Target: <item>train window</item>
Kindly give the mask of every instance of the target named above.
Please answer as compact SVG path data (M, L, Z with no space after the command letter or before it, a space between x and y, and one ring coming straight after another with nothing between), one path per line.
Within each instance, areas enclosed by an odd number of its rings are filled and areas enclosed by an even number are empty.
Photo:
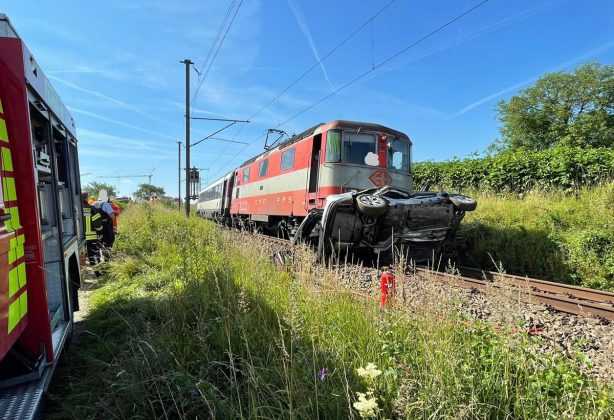
M374 134L368 133L360 133L347 131L343 131L343 161L347 163L363 165L367 163L366 159L369 154L371 154L371 156L376 153L376 138Z
M281 169L282 171L290 169L294 167L295 155L295 148L291 148L291 149L284 151L281 156Z
M245 183L249 181L250 171L250 167L246 167L248 168L244 168L243 173L243 183Z
M327 132L326 147L326 162L339 162L341 155L341 133L336 130L331 130Z
M409 143L402 139L391 136L388 136L388 168L406 172L409 172Z
M264 159L266 160L262 160L259 165L259 177L264 177L267 175L268 171L268 159Z

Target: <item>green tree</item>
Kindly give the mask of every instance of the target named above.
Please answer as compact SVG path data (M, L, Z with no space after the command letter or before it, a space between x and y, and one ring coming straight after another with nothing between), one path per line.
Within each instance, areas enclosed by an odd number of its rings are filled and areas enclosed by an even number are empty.
M165 190L161 187L158 187L152 184L143 183L139 185L139 187L133 194L135 198L141 200L145 200L149 199L149 197L154 195L158 196L162 196L165 194Z
M522 147L535 150L543 150L559 144L583 147L614 147L614 66L589 62L578 67L571 73L561 72L544 74L534 85L523 90L507 102L502 100L497 105L498 118L503 124L500 129L501 139L500 143L505 149Z
M103 189L107 190L109 196L113 196L113 197L117 196L117 192L115 187L109 184L105 183L94 182L90 182L90 183L83 187L82 188L83 191L88 193L89 196L94 198L98 196L99 191Z

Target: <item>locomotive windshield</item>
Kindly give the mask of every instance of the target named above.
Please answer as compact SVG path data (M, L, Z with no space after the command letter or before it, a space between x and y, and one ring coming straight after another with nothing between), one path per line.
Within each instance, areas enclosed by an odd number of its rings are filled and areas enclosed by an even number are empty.
M405 172L409 172L410 153L409 152L409 143L406 141L400 138L389 136L388 139L388 168L396 170Z
M375 134L369 133L359 133L347 131L343 131L343 160L345 163L365 165L363 164L369 164L366 160L368 155L374 155L376 152L376 138Z

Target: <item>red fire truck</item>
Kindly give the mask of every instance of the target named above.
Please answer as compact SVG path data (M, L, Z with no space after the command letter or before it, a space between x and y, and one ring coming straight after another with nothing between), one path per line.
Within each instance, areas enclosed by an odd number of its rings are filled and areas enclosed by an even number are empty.
M73 312L78 309L77 290L80 284L80 251L84 244L75 122L30 52L18 35L5 15L0 14L0 324L0 419L30 418L36 416L60 354L70 338L73 324Z

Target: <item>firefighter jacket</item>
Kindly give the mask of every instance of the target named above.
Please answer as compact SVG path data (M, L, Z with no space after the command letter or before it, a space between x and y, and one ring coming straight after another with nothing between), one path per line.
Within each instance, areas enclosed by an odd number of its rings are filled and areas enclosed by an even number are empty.
M100 211L93 206L84 201L82 204L83 209L84 227L84 232L86 241L90 241L99 240L103 230L102 217Z

